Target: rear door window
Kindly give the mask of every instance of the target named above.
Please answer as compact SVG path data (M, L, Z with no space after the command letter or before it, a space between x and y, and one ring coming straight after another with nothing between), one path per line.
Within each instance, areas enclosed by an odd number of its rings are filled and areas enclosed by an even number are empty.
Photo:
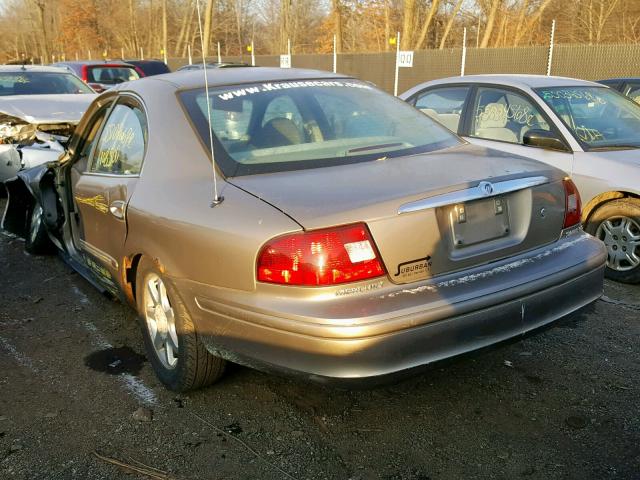
M630 98L635 102L639 104L640 104L640 82L636 83L628 83L625 88L624 94Z
M458 132L462 116L463 108L469 92L470 87L466 86L459 86L457 87L439 88L426 91L418 95L415 102L415 106L424 113L433 118L454 132Z
M137 103L129 99L121 99L114 107L104 125L92 156L89 171L95 173L118 175L136 175L140 172L147 144L147 126L145 114Z
M499 88L479 87L477 93L476 105L472 120L471 132L474 137L490 140L496 140L510 143L523 144L523 137L526 132L533 129L538 129L550 131L550 126L541 113L538 107L524 96L509 90Z
M137 72L133 68L122 66L124 67L113 67L93 66L88 69L88 83L97 83L109 85L113 85L129 81L136 80L140 78Z

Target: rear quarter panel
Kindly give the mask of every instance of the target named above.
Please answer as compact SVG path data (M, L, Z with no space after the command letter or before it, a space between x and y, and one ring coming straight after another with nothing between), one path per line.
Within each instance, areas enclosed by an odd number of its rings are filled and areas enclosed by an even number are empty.
M263 243L274 236L301 229L299 225L268 204L218 178L218 189L225 200L214 208L210 207L213 196L213 178L211 161L187 119L177 100L174 87L165 81L148 81L139 83L136 89L142 93L148 118L149 141L141 176L127 209L128 231L124 255L130 258L138 254L144 254L155 260L171 276L231 289L250 290L255 288L256 256Z
M575 152L575 158L573 179L577 186L581 195L583 205L587 204L599 194L607 192L622 192L640 195L640 150L619 150L606 152Z

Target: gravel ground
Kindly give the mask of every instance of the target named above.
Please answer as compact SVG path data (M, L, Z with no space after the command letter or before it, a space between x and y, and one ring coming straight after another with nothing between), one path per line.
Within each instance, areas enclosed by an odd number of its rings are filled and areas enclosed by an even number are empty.
M364 391L337 390L274 376L237 366L230 368L224 380L211 388L183 396L168 391L157 382L145 357L133 310L104 296L55 256L35 257L23 253L23 241L0 233L0 479L111 479L130 478L219 479L355 479L413 480L474 478L501 479L640 479L640 287L607 283L605 298L534 335L432 366L420 375L393 386ZM151 467L166 473L147 475L113 464L109 458L151 473Z

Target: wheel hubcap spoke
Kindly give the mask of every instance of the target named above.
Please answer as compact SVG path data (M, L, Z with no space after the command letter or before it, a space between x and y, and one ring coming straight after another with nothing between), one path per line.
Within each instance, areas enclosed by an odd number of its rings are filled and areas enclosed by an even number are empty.
M36 205L33 210L31 218L31 224L30 239L32 243L35 242L42 220L42 215L43 211L41 205Z
M608 254L607 265L610 268L617 271L628 271L640 266L640 226L634 219L623 216L609 218L601 223L596 232L596 237L602 240L606 245Z
M157 357L166 368L171 369L176 367L178 361L179 343L175 322L175 314L170 302L164 282L157 274L153 273L147 277L144 293L144 301L147 327L150 339Z
M152 281L148 281L150 282L147 282L147 287L149 292L150 298L153 303L153 306L157 306L159 303L159 295L158 288L156 283Z

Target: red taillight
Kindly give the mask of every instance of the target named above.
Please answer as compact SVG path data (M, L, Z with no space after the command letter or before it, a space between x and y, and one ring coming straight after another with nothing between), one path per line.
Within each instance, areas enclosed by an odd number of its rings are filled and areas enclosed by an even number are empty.
M382 276L385 272L376 249L367 228L363 223L339 227L298 233L275 238L265 245L258 256L257 273L258 280L264 282L304 286L316 286L331 285L357 281Z
M563 180L565 195L565 211L564 224L563 228L567 228L580 223L581 219L581 200L580 195L576 186L571 179L567 177Z
M82 65L81 68L81 77L83 81L88 82L88 66L86 65Z

